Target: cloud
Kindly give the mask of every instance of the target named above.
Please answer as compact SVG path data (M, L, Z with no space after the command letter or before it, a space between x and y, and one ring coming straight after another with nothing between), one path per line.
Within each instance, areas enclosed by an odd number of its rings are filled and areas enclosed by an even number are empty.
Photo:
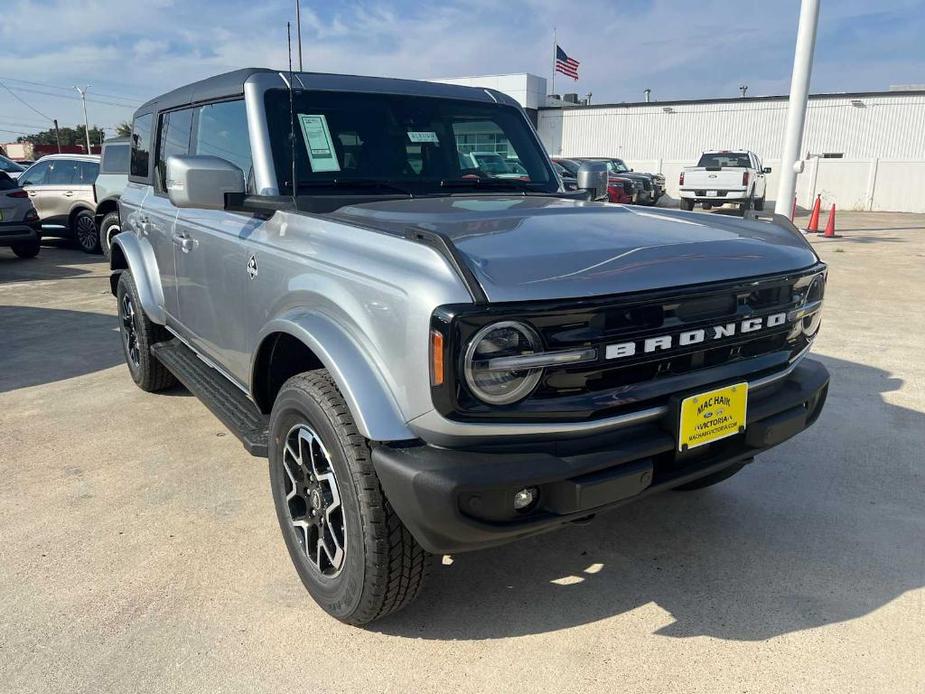
M582 63L580 83L557 77L558 91L594 92L595 102L638 100L647 86L660 99L736 95L739 82L751 84L750 94L787 91L799 5L798 0L704 0L694 4L670 0L584 0L580 10L558 0L441 0L427 3L402 0L319 2L303 0L302 22L304 69L419 78L529 71L548 77L551 68L553 27L557 27L560 44ZM92 83L91 91L142 101L181 84L238 67L254 65L285 68L287 61L285 22L292 19L292 0L223 0L126 2L122 0L5 0L0 44L17 48L5 49L0 77L64 86ZM925 53L920 37L925 31L925 10L914 0L844 0L823 5L813 83L814 90L856 90L885 88L890 83L924 81ZM21 96L65 122L78 121L79 101L21 91ZM130 116L131 109L90 102L91 120L109 127ZM0 121L35 121L37 115L0 93Z

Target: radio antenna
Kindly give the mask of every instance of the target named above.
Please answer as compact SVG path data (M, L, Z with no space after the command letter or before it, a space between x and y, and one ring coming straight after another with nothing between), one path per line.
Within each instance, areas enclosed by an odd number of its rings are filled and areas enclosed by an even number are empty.
M290 22L287 22L287 42L289 66L288 82L290 114L290 132L289 136L290 146L291 170L291 194L293 206L297 206L296 159L296 143L295 124L294 105L293 82L292 59L291 34L291 27Z

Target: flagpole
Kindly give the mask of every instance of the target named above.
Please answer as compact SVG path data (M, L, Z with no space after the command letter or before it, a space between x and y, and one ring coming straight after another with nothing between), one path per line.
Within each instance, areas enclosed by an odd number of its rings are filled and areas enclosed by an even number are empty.
M552 88L550 94L555 94L555 82L557 50L558 46L557 41L557 30L554 26L554 48L553 52L552 75Z

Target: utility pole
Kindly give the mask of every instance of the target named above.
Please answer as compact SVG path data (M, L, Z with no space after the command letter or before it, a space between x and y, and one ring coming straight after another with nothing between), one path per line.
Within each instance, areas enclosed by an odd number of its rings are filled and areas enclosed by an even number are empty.
M790 217L792 209L797 175L803 169L803 162L799 158L804 128L809 86L818 21L819 7L819 0L802 0L798 29L784 141L781 161L779 182L774 213Z
M296 0L296 13L297 35L298 53L299 71L303 72L302 49L301 30L300 7L300 0Z
M87 149L87 154L91 154L90 138L85 95L90 86L91 85L86 85L83 90L76 86L74 87L80 95L82 101L83 113L85 125L85 133Z
M740 90L742 99L743 98L745 98L748 89L748 85L746 84L742 84L737 88Z
M61 154L61 147L59 129L57 118L53 120L58 153Z

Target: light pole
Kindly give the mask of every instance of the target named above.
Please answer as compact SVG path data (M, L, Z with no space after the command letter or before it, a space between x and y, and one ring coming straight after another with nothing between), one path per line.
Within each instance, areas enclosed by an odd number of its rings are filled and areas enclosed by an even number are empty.
M780 170L780 175L774 213L789 217L792 211L797 174L802 170L802 162L799 158L803 135L819 10L819 0L802 0L795 52L784 142Z
M76 86L74 87L80 95L82 102L83 113L85 125L85 133L88 156L91 152L90 138L85 95L90 86L89 84L82 89Z
M296 13L297 35L298 53L299 71L303 72L302 49L301 30L300 7L300 0L296 0Z

